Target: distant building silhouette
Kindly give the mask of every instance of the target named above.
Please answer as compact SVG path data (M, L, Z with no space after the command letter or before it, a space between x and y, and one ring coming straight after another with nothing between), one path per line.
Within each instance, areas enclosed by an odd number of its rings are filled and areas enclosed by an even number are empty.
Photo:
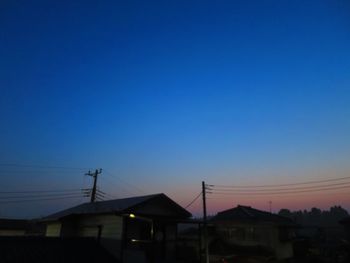
M267 212L255 209L251 207L238 205L237 207L220 212L210 220L214 228L214 233L212 233L212 240L216 234L218 238L232 245L247 247L261 247L271 252L279 259L292 258L293 256L293 244L294 232L296 225L291 219Z

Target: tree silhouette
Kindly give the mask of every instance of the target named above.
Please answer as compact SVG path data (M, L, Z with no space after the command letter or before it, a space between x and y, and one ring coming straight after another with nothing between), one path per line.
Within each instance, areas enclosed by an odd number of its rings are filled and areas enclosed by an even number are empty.
M318 208L313 207L310 211L305 210L301 211L302 210L292 212L288 209L282 208L278 213L279 215L293 219L297 223L301 225L329 226L339 226L339 222L340 220L349 216L348 212L340 206L334 206L327 210L323 211Z

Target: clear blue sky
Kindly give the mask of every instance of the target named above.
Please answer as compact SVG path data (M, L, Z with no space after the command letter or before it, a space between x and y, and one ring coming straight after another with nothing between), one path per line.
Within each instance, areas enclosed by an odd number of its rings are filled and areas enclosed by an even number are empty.
M200 188L200 181L231 183L288 181L335 177L349 173L350 140L350 5L348 1L102 1L15 1L5 0L0 3L0 88L0 159L2 164L33 164L37 165L102 168L148 193L165 192L182 204L187 203ZM72 185L80 187L83 183L89 185L90 181L82 176L84 171L68 171L24 169L2 166L0 170L0 184L7 189L68 188ZM104 181L101 175L101 183L113 194L123 196L123 192ZM0 213L7 215L17 215L13 207L5 206ZM35 213L44 213L50 209L40 207Z

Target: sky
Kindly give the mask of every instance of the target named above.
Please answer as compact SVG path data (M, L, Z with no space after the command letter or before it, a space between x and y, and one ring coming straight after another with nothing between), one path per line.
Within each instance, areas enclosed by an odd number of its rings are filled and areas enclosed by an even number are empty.
M201 190L201 182L220 185L248 185L293 183L349 176L350 138L350 4L347 0L325 1L263 1L253 0L245 1L37 1L5 0L0 2L0 119L0 186L7 191L24 191L86 188L91 187L92 179L83 175L90 169L103 168L98 183L101 190L116 198L163 192L185 207ZM348 189L333 191L286 195L261 196L208 194L208 210L210 214L242 204L268 210L270 200L274 211L284 207L292 209L327 208L338 204L350 210L350 197ZM83 202L86 198L17 203L0 202L0 217L38 217ZM201 204L199 199L188 209L195 215L201 215Z

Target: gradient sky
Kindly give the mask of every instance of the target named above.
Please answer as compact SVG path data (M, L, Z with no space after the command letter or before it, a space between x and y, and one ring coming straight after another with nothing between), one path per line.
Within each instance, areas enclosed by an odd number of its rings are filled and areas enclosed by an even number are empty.
M182 205L189 203L200 191L202 180L214 184L244 184L287 183L348 176L350 171L350 1L277 1L56 1L22 1L3 0L0 5L0 89L0 184L4 190L60 189L89 186L92 180L82 175L90 168L105 168L99 179L101 189L117 197L164 192ZM339 204L350 210L350 195L345 190L332 193L263 197L230 196L209 198L208 207L210 213L229 208L239 203L267 210L270 199L275 210L284 207L302 209L317 206L323 208ZM30 217L43 215L79 203L81 199L30 204L0 205L0 216ZM200 213L200 203L196 202L189 210L195 214ZM5 164L30 165L34 167L13 167ZM71 168L44 168L37 165L67 167Z

